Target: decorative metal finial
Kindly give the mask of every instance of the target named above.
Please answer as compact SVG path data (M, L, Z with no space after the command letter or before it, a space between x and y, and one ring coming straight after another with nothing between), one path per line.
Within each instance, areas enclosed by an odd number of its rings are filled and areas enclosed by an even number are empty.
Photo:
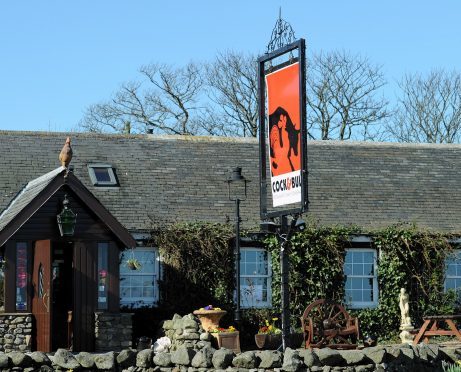
M267 49L266 53L274 52L273 51L291 43L295 41L295 36L294 31L290 24L282 19L281 14L281 6L279 9L279 17L272 32L271 39L268 45L267 44Z

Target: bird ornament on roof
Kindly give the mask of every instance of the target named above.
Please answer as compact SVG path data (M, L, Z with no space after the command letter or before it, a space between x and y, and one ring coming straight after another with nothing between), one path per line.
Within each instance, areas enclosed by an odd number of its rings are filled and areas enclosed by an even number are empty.
M66 141L59 155L59 162L60 160L62 166L66 168L68 168L68 166L72 158L73 151L72 150L70 137L67 137Z

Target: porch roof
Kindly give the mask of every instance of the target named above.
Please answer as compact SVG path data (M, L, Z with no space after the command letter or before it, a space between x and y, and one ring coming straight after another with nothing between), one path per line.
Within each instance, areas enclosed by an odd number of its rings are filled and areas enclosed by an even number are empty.
M54 180L56 176L65 171L65 167L61 166L29 182L10 203L4 211L0 215L0 232L6 226L42 191Z
M11 201L7 207L0 215L0 246L2 246L25 222L59 190L62 186L67 185L79 198L83 203L93 211L104 224L108 227L121 243L128 247L132 247L136 246L135 240L125 228L78 179L72 172L68 173L65 167L61 166L29 182Z

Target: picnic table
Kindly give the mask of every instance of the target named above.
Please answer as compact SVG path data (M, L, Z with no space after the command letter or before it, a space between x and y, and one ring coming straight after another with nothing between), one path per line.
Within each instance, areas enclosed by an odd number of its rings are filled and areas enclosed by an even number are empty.
M415 345L419 343L422 338L426 344L429 342L429 338L435 336L456 336L460 342L461 340L461 334L456 325L454 321L461 318L461 313L456 315L447 315L427 316L423 318L424 322L421 328L414 339L413 344Z

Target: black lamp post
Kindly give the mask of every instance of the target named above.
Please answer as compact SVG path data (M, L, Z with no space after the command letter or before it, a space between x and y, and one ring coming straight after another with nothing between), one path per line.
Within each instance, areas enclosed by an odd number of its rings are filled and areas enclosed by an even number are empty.
M63 202L63 209L57 216L57 221L61 237L62 236L73 236L76 224L77 215L71 210L69 206L70 202L67 198L67 194L65 194Z
M247 184L249 181L241 174L242 168L240 167L235 167L232 171L227 180L228 186L228 196L230 201L235 201L235 207L236 211L235 220L235 248L234 252L235 260L235 270L236 276L235 280L236 286L236 307L234 316L234 320L238 326L241 320L240 299L240 224L241 220L240 215L240 202L246 200L247 194Z

